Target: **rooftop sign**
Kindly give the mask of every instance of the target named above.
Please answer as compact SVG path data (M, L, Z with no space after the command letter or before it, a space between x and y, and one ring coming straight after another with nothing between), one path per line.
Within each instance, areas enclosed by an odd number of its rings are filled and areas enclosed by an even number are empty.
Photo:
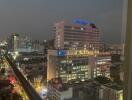
M91 22L86 20L76 19L75 20L74 18L73 23L83 25L91 24Z
M83 50L58 50L57 52L57 56L62 56L60 57L69 56L87 56L92 55L99 54L99 51L95 51Z

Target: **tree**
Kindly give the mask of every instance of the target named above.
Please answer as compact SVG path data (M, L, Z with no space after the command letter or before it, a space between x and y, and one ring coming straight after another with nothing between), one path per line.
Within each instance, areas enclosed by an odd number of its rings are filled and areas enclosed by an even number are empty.
M112 81L108 78L103 76L99 76L95 78L95 81L97 81L102 84L106 84L111 82Z

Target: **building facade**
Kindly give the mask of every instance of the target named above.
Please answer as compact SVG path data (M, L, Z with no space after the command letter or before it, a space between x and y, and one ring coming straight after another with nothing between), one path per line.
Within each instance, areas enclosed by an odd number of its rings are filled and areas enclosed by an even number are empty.
M11 35L7 40L7 45L8 43L7 49L10 51L16 51L18 49L19 43L18 44L19 38L19 34L14 33L14 34Z
M18 34L15 33L11 35L7 40L8 47L8 51L14 52L18 51L19 52L37 52L35 51L39 52L43 52L43 46L39 41L35 40L34 41L32 40L28 37L22 37Z
M92 61L93 63L92 68L93 66L93 76L94 78L98 76L103 76L109 78L110 78L110 74L111 60L111 56L109 52L100 52L95 58L94 56Z
M100 34L99 30L95 25L95 24L90 23L82 24L78 23L70 24L65 23L67 22L62 21L61 22L55 23L54 27L53 31L54 29L54 34L55 44L54 44L56 49L87 49L92 50L99 49L100 38Z
M83 81L91 79L92 71L91 67L92 68L91 64L90 57L95 55L99 53L98 51L79 50L48 50L48 63L47 68L48 66L47 71L47 79L50 80L53 78L61 77L63 82L65 82L65 83L74 81L76 82Z
M99 100L123 100L123 89L120 89L115 86L111 85L103 85L100 87L99 96Z

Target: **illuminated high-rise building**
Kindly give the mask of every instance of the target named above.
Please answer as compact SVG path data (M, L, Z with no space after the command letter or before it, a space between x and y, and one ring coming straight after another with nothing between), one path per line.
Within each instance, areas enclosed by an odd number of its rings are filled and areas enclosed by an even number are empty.
M22 52L42 52L43 51L43 47L40 43L40 42L36 40L34 41L32 40L28 37L22 37L18 35L20 34L15 34L17 33L13 34L9 37L8 37L7 41L8 47L8 51L15 52L15 51Z
M93 56L91 61L93 65L92 66L93 71L92 72L93 75L91 75L95 78L99 76L103 76L109 78L110 78L110 72L111 60L111 56L109 52L100 52L99 54L94 57L95 56Z
M48 55L47 70L47 80L51 80L52 78L56 78L60 77L64 83L71 82L78 82L88 80L92 78L92 65L93 65L91 60L92 56L96 55L100 52L96 51L90 50L92 51L86 50L48 50L48 54L47 57Z
M13 33L15 34L13 34L9 37L7 41L8 45L8 50L12 51L16 51L18 49L19 45L19 34Z
M100 39L100 34L99 30L96 26L96 25L90 22L81 20L75 20L73 24L69 24L63 21L59 22L54 24L54 33L55 45L54 45L56 49L86 49L95 50L99 49Z
M54 45L55 49L59 49L57 50L48 50L47 76L47 79L50 80L53 78L61 77L63 82L69 82L73 81L77 82L88 80L92 78L93 69L92 68L91 59L99 53L100 39L100 34L99 30L96 26L96 25L88 21L80 20L75 20L74 19L73 24L69 24L63 21L56 23L55 22L54 29Z

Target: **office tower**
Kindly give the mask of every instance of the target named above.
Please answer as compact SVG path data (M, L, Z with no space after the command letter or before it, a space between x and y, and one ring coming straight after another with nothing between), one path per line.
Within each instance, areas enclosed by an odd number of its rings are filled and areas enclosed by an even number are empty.
M41 41L36 40L32 40L28 37L23 37L18 34L15 33L13 34L9 37L8 36L7 43L8 44L7 47L8 51L15 52L15 51L22 52L43 52L43 47L41 43L39 42Z
M20 37L19 41L19 45L18 50L20 52L31 52L33 48L32 47L32 43L30 38L26 37L25 38L21 37Z
M92 66L90 59L90 57L95 55L99 53L98 51L81 50L48 50L48 57L47 68L48 66L47 71L47 80L51 80L53 78L61 77L63 82L65 83L69 82L73 83L71 82L78 82L87 80L91 79L92 75L92 69L91 64Z
M100 38L100 34L99 30L96 26L95 24L85 21L81 20L75 20L74 23L69 24L63 21L59 22L54 24L54 33L55 45L54 45L56 49L87 49L92 50L99 49Z
M13 34L9 37L7 41L8 45L8 50L11 51L16 51L18 49L19 45L19 34L15 33Z
M111 56L109 52L100 52L97 56L96 54L96 58L95 56L91 57L92 58L91 63L93 64L92 66L93 72L92 70L93 74L92 75L95 79L95 77L102 76L110 78L110 66L112 65L111 62Z
M100 39L100 34L99 30L96 26L96 25L88 21L80 20L74 20L73 23L70 24L63 21L54 24L54 46L56 50L48 50L48 56L47 75L47 79L50 80L53 78L61 77L63 82L67 83L68 82L78 82L88 80L92 78L92 70L90 58L95 56L99 53Z

